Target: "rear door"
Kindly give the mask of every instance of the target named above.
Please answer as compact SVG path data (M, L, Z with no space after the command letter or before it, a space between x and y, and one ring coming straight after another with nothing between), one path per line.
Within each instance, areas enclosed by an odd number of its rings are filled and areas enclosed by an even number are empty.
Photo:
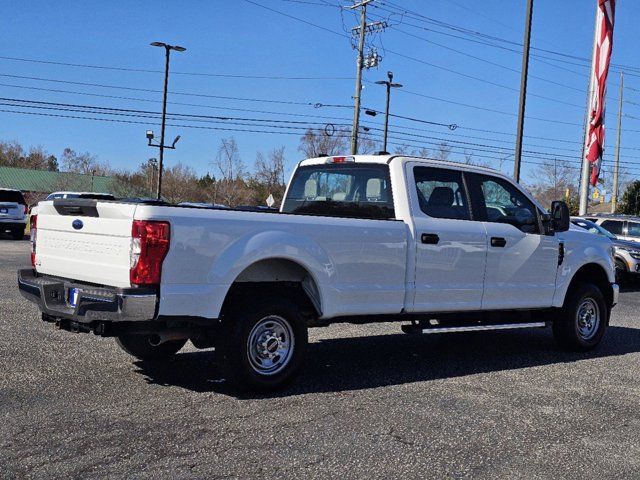
M416 240L415 291L412 312L425 312L475 310L481 307L487 246L484 223L473 220L467 189L461 171L426 166L410 161L407 165L407 180Z
M38 207L36 250L36 270L40 273L86 282L119 287L130 287L129 277L132 225L136 204L101 202L94 200L80 200L58 199L54 201L41 202Z
M488 175L474 173L465 175L470 184L475 216L484 219L487 236L487 257L482 305L483 310L499 309L548 307L552 305L558 262L559 243L556 237L543 232L538 209L517 186L505 179Z

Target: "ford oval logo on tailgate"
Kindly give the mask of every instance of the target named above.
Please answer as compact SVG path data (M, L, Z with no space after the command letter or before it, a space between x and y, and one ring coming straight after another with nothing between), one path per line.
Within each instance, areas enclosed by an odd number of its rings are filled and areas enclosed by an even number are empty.
M72 222L73 229L79 230L83 228L83 224L82 220L78 219L77 219Z

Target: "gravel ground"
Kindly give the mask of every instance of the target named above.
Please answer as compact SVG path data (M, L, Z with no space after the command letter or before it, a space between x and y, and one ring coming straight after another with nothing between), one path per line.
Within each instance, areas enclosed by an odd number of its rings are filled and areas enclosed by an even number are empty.
M237 397L219 377L214 352L186 348L169 363L160 367L131 360L111 339L59 331L40 321L36 308L21 298L16 287L15 270L28 264L28 243L0 238L0 478L34 477L221 478L291 477L296 478L640 478L640 287L627 288L612 316L612 323L599 350L584 355L558 352L548 330L442 335L414 337L401 334L399 324L341 325L311 331L310 355L305 373L293 387L272 397Z

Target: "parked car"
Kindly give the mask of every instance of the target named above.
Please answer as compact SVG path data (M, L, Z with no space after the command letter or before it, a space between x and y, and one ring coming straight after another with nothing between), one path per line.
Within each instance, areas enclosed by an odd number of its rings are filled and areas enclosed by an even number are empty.
M584 218L593 222L601 226L618 237L618 239L636 242L640 242L640 218L635 216L619 215L602 214L593 216L585 215Z
M24 238L24 234L27 222L27 213L28 207L24 197L21 191L12 189L0 188L0 233L9 233L14 239L18 240Z
M54 192L50 194L46 197L46 200L51 200L61 198L83 198L87 199L108 200L115 200L115 196L111 194L107 193L81 192L61 191L59 192Z
M115 337L121 347L137 359L158 361L170 358L190 340L198 348L214 347L226 379L243 389L268 390L287 384L302 368L307 350L307 329L337 323L406 322L401 329L411 334L546 327L550 325L559 344L572 350L587 351L600 343L618 296L611 242L580 230L570 230L569 210L565 202L554 202L550 215L524 189L503 174L486 168L405 156L365 155L324 157L305 160L297 166L278 214L134 203L61 200L41 202L34 224L32 267L18 271L19 291L42 310L42 318L65 330Z
M614 252L616 273L616 280L618 284L624 281L627 275L636 275L640 274L640 245L636 242L622 240L596 223L580 217L572 217L571 222L575 225L584 229L591 233L609 238L614 248Z

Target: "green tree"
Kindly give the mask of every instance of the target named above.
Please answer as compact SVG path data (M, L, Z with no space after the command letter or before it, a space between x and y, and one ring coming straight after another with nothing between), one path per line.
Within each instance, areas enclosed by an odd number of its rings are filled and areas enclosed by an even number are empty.
M629 183L624 193L622 199L619 204L617 209L619 213L633 215L638 215L640 212L640 181L638 180Z

